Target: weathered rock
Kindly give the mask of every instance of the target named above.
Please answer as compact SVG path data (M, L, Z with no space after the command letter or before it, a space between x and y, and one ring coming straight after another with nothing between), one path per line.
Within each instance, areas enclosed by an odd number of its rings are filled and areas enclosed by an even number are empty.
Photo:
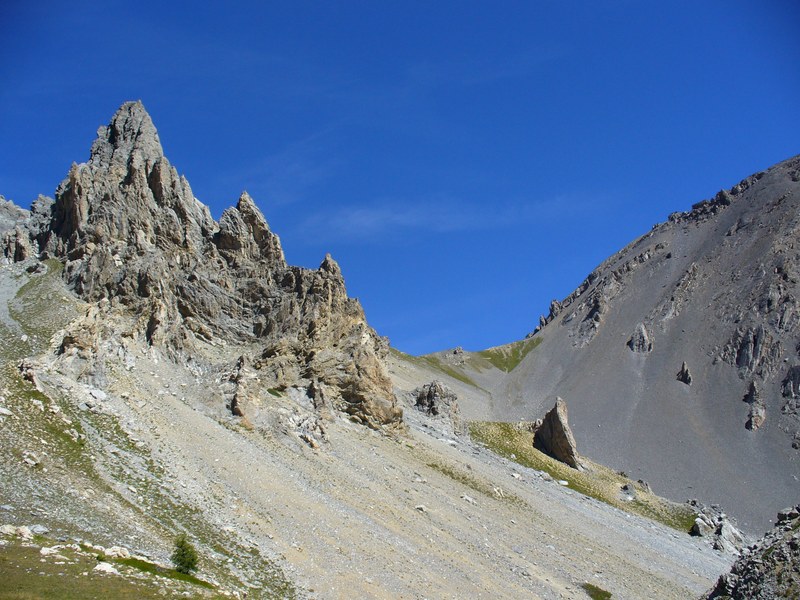
M745 426L748 430L757 430L763 424L766 419L766 407L761 398L755 381L751 381L748 391L743 400L750 405L748 416Z
M106 549L105 554L107 556L110 558L115 558L126 559L131 557L130 551L127 548L119 546L113 546Z
M42 199L30 212L28 238L38 244L38 252L64 261L64 278L79 296L93 304L86 324L74 326L65 335L59 351L67 359L77 358L88 366L80 369L86 382L103 383L102 340L114 334L104 325L112 314L128 314L136 319L135 334L166 351L175 361L184 361L206 345L228 343L258 344L263 350L247 358L267 388L296 386L306 388L314 381L324 383L332 406L371 427L401 424L402 419L385 366L387 344L369 326L358 300L348 297L340 268L328 255L316 271L286 265L280 242L249 195L243 192L236 206L225 210L218 224L193 194L189 184L165 158L155 127L140 101L122 105L108 126L100 128L87 163L74 166L58 188L54 204ZM235 411L237 402L226 399L230 410Z
M736 556L741 552L745 545L745 538L718 505L707 506L695 500L691 500L688 504L698 511L698 515L690 531L691 535L707 538L714 548L722 552Z
M777 366L781 355L781 345L762 323L754 327L738 328L724 348L721 355L722 359L737 368L742 378L754 374L762 378L773 372Z
M692 377L687 364L685 361L682 364L681 368L677 375L677 380L690 386L692 382Z
M715 532L716 528L714 523L706 515L700 514L695 520L690 532L692 535L702 537L709 537Z
M800 594L800 505L780 512L775 527L745 553L735 562L730 571L719 578L714 589L703 597L707 600L718 599L735 600L797 598Z
M652 351L653 345L647 330L643 323L639 323L631 337L628 341L627 344L631 351L639 353L646 353Z
M800 364L789 368L785 377L782 383L782 395L786 398L796 399L800 397Z
M447 418L451 421L454 433L459 434L464 432L464 425L460 415L457 396L451 389L439 381L434 381L414 391L415 401L415 408L433 417L440 416Z
M545 416L541 424L535 431L533 443L535 448L578 470L583 469L577 451L574 437L568 423L568 414L566 402L559 397L554 406Z
M119 575L119 572L114 566L107 562L100 562L94 567L93 571L104 574L110 574Z

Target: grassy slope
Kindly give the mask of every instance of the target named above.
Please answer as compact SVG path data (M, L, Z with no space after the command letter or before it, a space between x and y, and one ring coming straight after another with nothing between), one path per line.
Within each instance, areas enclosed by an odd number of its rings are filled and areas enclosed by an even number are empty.
M486 359L491 365L500 370L509 373L515 369L529 353L537 347L542 341L542 337L535 337L516 342L503 346L492 348L478 352L477 356Z
M494 368L507 373L511 372L521 363L524 358L542 342L542 338L533 338L473 353L465 353L467 365L472 369L479 372ZM394 348L389 349L398 358L421 367L439 371L455 379L473 387L481 388L460 366L446 364L436 353L419 356L408 355Z
M580 472L552 458L533 448L531 433L517 428L514 424L498 422L472 422L469 426L470 434L474 440L481 443L494 452L523 466L546 472L555 479L568 481L568 487L576 491L628 512L656 520L682 532L688 532L697 516L688 506L668 501L647 491L640 485L604 466L582 459L588 468L585 472ZM633 485L636 490L636 499L628 501L622 498L621 487L626 484Z
M177 577L174 571L154 564L132 559L108 560L119 571L121 575L103 574L93 571L99 560L92 554L67 547L57 551L64 559L53 556L42 558L38 547L55 542L37 537L36 543L26 543L16 540L7 541L0 549L0 600L40 599L44 600L124 599L158 599L185 594L189 597L224 598L206 582L187 576Z

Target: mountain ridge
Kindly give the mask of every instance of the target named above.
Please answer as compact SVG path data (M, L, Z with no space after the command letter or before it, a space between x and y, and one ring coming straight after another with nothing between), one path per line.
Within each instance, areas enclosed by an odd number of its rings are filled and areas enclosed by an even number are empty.
M508 374L488 374L473 362L462 360L461 371L490 392L490 399L465 404L465 417L511 420L541 417L557 395L567 399L578 444L602 462L650 481L658 491L677 501L696 496L724 505L751 530L767 529L771 515L796 500L800 438L795 381L800 331L796 236L800 229L800 157L795 156L693 205L689 211L675 213L601 263L569 296L552 302L549 313L528 338L541 344ZM453 364L455 357L445 351L436 355ZM678 378L685 363L689 385Z

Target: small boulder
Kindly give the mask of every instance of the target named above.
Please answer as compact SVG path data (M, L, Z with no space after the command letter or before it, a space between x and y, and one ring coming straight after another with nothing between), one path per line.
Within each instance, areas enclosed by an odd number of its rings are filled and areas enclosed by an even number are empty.
M100 562L94 567L93 571L104 574L110 574L119 575L119 571L113 566L109 563L105 562Z
M687 385L691 385L692 381L692 377L688 367L687 363L684 361L680 370L677 375L677 380Z
M751 381L748 391L742 400L751 406L748 413L748 418L745 424L746 429L753 431L757 430L763 424L766 419L766 407L761 397L755 381Z
M131 557L130 551L123 547L117 546L113 546L105 550L105 555L110 558L114 558L127 559Z

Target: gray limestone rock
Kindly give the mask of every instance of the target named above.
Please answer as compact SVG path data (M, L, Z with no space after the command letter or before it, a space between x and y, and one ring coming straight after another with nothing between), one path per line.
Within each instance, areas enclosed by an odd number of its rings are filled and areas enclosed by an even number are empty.
M744 536L718 505L707 506L695 500L690 500L689 504L697 511L698 515L690 531L690 535L707 538L714 548L720 551L731 555L738 556L746 544Z
M677 380L690 386L692 382L692 377L688 367L687 363L684 361L679 372L677 374Z
M38 244L38 252L64 261L64 279L83 300L94 303L92 321L65 334L60 353L77 351L98 366L85 372L96 373L103 362L100 352L106 314L128 314L136 318L135 332L151 345L161 347L175 360L185 360L209 344L249 344L262 349L246 357L266 387L308 387L313 381L324 383L332 404L355 420L373 427L402 424L402 411L398 408L385 365L387 345L369 326L358 300L348 297L339 265L328 255L316 271L287 265L278 239L247 192L215 222L206 206L196 200L188 183L165 158L155 125L140 102L128 102L119 109L108 126L100 128L87 163L74 165L57 190L54 203L40 202L32 212L29 239ZM235 397L225 399L231 412L242 411Z
M743 399L744 402L748 403L750 407L747 420L745 424L746 429L755 431L763 424L766 419L766 407L761 397L755 381L751 381L747 393Z
M569 425L567 406L564 400L558 397L554 406L546 415L534 433L533 445L537 449L578 470L583 469L577 452L575 440Z
M755 544L749 547L734 564L729 572L722 575L714 588L704 596L705 600L719 599L734 600L797 598L800 594L800 505L780 512L774 528Z
M448 387L439 381L434 381L421 387L414 391L416 409L432 417L441 416L447 418L451 421L455 435L464 432L464 424L461 418L457 395Z
M638 323L631 337L628 341L627 344L630 350L637 353L647 353L652 351L653 345L647 330L643 323Z

